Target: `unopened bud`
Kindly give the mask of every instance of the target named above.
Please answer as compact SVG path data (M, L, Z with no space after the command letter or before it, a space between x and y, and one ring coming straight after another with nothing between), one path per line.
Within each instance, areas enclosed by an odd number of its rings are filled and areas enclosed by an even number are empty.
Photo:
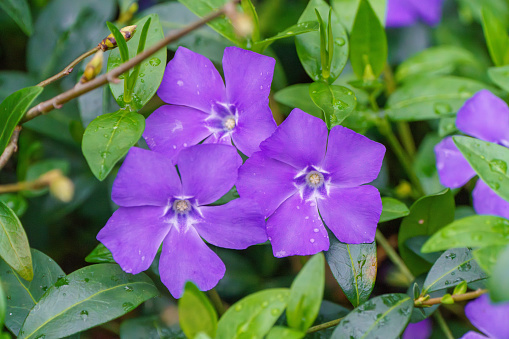
M103 51L99 50L90 61L86 66L85 70L80 80L80 84L83 84L93 79L101 72L103 61Z
M114 37L112 33L104 39L99 43L99 46L103 52L117 47L117 42ZM120 29L120 32L123 36L126 41L129 41L132 37L136 31L137 25L133 25L131 26L127 26Z
M412 193L412 187L408 182L403 180L400 183L395 189L395 193L397 197L401 199L408 198Z
M242 13L238 13L233 19L235 19L232 21L234 28L235 26L236 31L239 36L244 37L251 36L254 30L254 25L252 19L247 15Z
M54 197L63 202L67 203L71 201L74 195L74 185L72 181L68 178L62 175L54 179L50 184L49 188L50 192Z

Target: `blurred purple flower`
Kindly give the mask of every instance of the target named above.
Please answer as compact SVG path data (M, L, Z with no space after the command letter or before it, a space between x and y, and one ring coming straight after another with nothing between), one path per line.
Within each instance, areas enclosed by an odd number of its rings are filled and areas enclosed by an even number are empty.
M487 90L480 90L458 110L456 122L458 129L464 133L485 141L492 142L508 147L509 143L509 108L505 102ZM451 137L447 137L435 146L437 168L441 183L445 186L451 188L458 188L467 183L476 173L456 146ZM475 211L479 214L489 214L509 218L509 203L499 196L483 181L479 178L473 191L473 204Z
M441 18L443 0L388 0L386 24L387 27L400 27L413 25L420 20L424 21L428 26L433 26L439 23Z
M364 243L373 241L382 209L380 194L374 186L364 185L378 177L385 151L384 146L350 130L341 126L332 127L329 136L327 128L323 121L295 108L289 116L278 128L273 135L260 144L261 151L253 154L239 170L239 180L236 185L240 195L252 198L258 202L267 221L267 234L272 243L273 252L276 257L283 257L293 255L310 255L329 249L329 240L323 221L340 241L348 243Z
M431 336L432 330L432 324L429 318L428 318L416 323L409 323L402 336L402 339L427 339Z
M174 297L180 298L186 281L192 281L202 290L212 289L225 274L225 267L222 261L204 242L201 237L211 244L224 248L242 249L267 240L263 216L254 202L244 199L237 199L221 206L205 206L217 200L231 189L237 179L238 168L243 162L234 147L208 144L191 147L180 152L177 162L179 174L169 158L161 154L138 148L131 148L115 180L112 191L112 200L121 207L112 216L97 237L112 253L115 260L126 272L136 274L149 268L162 242L163 243L159 267L160 278Z
M482 296L468 303L465 308L465 313L467 317L475 327L487 335L487 337L471 330L460 339L484 339L488 338L495 339L505 339L509 338L509 302L505 303L495 304L491 302L488 295L482 295Z
M177 155L183 148L200 143L222 143L231 145L232 141L239 150L248 156L259 150L259 144L273 133L276 127L269 105L269 96L275 62L273 58L235 47L226 47L223 58L223 65L226 88L219 73L208 58L179 46L174 57L167 65L163 79L157 93L162 100L172 105L164 105L154 111L146 121L146 128L143 135L150 149L168 155L175 163Z

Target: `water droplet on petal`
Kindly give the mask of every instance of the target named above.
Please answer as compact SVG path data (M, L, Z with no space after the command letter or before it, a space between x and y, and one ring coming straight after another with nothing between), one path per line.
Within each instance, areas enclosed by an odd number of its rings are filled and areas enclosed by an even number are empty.
M309 241L312 243L316 242L315 241L315 239L311 238Z

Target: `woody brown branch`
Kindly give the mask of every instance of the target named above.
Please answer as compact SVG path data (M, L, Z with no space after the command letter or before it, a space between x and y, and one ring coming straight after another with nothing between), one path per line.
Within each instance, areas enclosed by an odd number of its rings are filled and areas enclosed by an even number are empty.
M17 125L7 146L4 151L0 157L0 169L2 169L7 163L10 158L18 149L17 142L18 144L19 135L21 131L22 127Z

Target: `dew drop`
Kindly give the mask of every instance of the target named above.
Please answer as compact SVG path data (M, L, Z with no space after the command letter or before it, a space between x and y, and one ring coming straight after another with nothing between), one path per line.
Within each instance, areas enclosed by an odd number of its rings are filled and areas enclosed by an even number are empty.
M493 159L495 160L490 161L489 165L491 170L495 172L500 172L498 173L506 174L507 172L507 164L505 161L498 159Z
M264 301L261 305L262 308L266 308L267 307L269 303L266 301Z
M336 40L335 38L335 43L340 46L344 46L346 42L345 39L341 38L337 38Z
M280 312L280 309L276 308L275 308L271 310L271 314L274 316L278 316Z
M308 220L309 218L309 216L307 216L306 215L305 220Z
M177 83L177 85L181 87L182 85L183 87L184 82L182 80L178 80Z
M318 233L319 231L319 229L318 228L314 228L313 232L314 230L314 233Z
M238 304L240 305L236 305L235 307L235 311L239 312L240 311L242 310L242 305Z
M175 145L172 146L174 150L175 149L178 147Z
M125 286L125 288L124 288L126 292L132 292L135 290L133 288L129 286Z
M448 259L452 260L456 258L456 254L454 253L450 253L446 255L445 258Z
M80 313L80 315L83 321L86 321L88 317L88 311L84 310L83 309Z
M130 302L126 302L122 304L122 308L123 308L125 312L127 312L133 309L134 305Z
M309 241L312 243L316 242L315 241L314 237L313 239L312 237Z
M152 66L158 66L161 62L162 61L158 58L154 57L155 58L151 58L149 61L149 64Z
M448 103L435 103L434 107L434 111L435 113L440 115L443 114L451 113L452 112L452 108L451 107Z

